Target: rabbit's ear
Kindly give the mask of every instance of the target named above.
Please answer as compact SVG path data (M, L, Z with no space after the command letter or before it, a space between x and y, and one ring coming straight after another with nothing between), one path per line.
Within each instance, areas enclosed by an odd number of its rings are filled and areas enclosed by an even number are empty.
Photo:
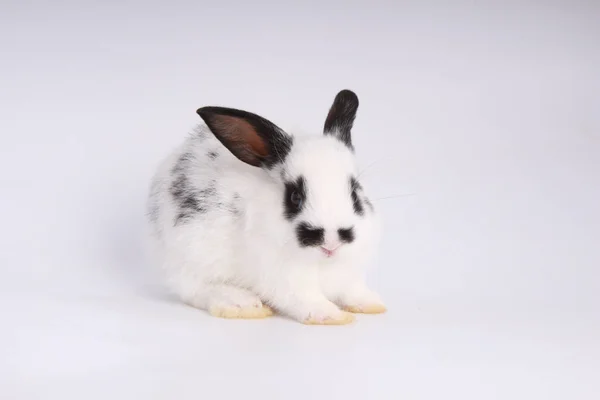
M351 132L359 104L358 96L353 92L349 90L341 90L336 96L327 116L324 126L324 135L332 135L336 137L352 149Z
M217 138L229 151L242 161L253 166L269 168L278 163L283 162L290 150L293 138L271 122L255 114L245 111L230 108L218 107L204 107L197 110L197 112Z

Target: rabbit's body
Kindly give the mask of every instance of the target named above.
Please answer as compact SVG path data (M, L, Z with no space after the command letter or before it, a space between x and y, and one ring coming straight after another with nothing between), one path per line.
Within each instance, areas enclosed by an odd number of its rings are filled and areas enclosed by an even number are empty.
M205 108L198 111L208 124L202 126L162 163L153 180L148 209L157 259L165 271L169 285L186 303L221 317L257 318L272 314L270 306L304 323L344 323L352 321L352 316L339 308L365 312L382 312L384 308L378 296L366 288L363 282L364 268L374 249L378 236L378 220L373 208L356 181L357 173L351 146L333 135L294 137L255 115L228 109ZM240 147L241 137L246 138L247 147Z

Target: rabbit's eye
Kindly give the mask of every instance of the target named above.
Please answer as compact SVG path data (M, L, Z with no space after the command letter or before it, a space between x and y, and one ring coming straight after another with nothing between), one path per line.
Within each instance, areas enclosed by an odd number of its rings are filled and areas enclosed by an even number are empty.
M290 196L290 199L293 204L298 207L299 207L302 205L303 199L299 192L297 191L293 191Z
M301 176L294 181L285 182L285 191L283 196L284 204L284 215L286 219L290 221L292 220L301 213L306 197L306 187L304 178Z

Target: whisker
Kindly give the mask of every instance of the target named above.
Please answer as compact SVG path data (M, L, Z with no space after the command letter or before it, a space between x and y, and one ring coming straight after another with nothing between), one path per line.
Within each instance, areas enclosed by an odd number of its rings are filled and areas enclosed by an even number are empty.
M415 193L410 193L406 194L403 194L392 196L383 197L375 199L370 200L372 201L376 201L389 199L400 198L405 197L414 196L417 194Z
M368 165L359 172L357 176L357 179L361 177L365 172L378 163L384 159L378 159Z

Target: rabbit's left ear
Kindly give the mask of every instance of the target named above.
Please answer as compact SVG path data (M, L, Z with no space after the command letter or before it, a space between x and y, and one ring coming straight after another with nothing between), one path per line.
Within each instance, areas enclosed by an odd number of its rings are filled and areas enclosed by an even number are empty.
M358 96L353 92L349 90L341 90L336 96L327 116L324 127L324 135L332 135L336 137L344 143L351 149L353 149L351 137L351 132L359 104Z
M269 169L274 165L284 161L292 146L292 137L267 119L246 111L221 107L204 107L197 110L197 112L220 142L234 155L243 162L253 166Z

